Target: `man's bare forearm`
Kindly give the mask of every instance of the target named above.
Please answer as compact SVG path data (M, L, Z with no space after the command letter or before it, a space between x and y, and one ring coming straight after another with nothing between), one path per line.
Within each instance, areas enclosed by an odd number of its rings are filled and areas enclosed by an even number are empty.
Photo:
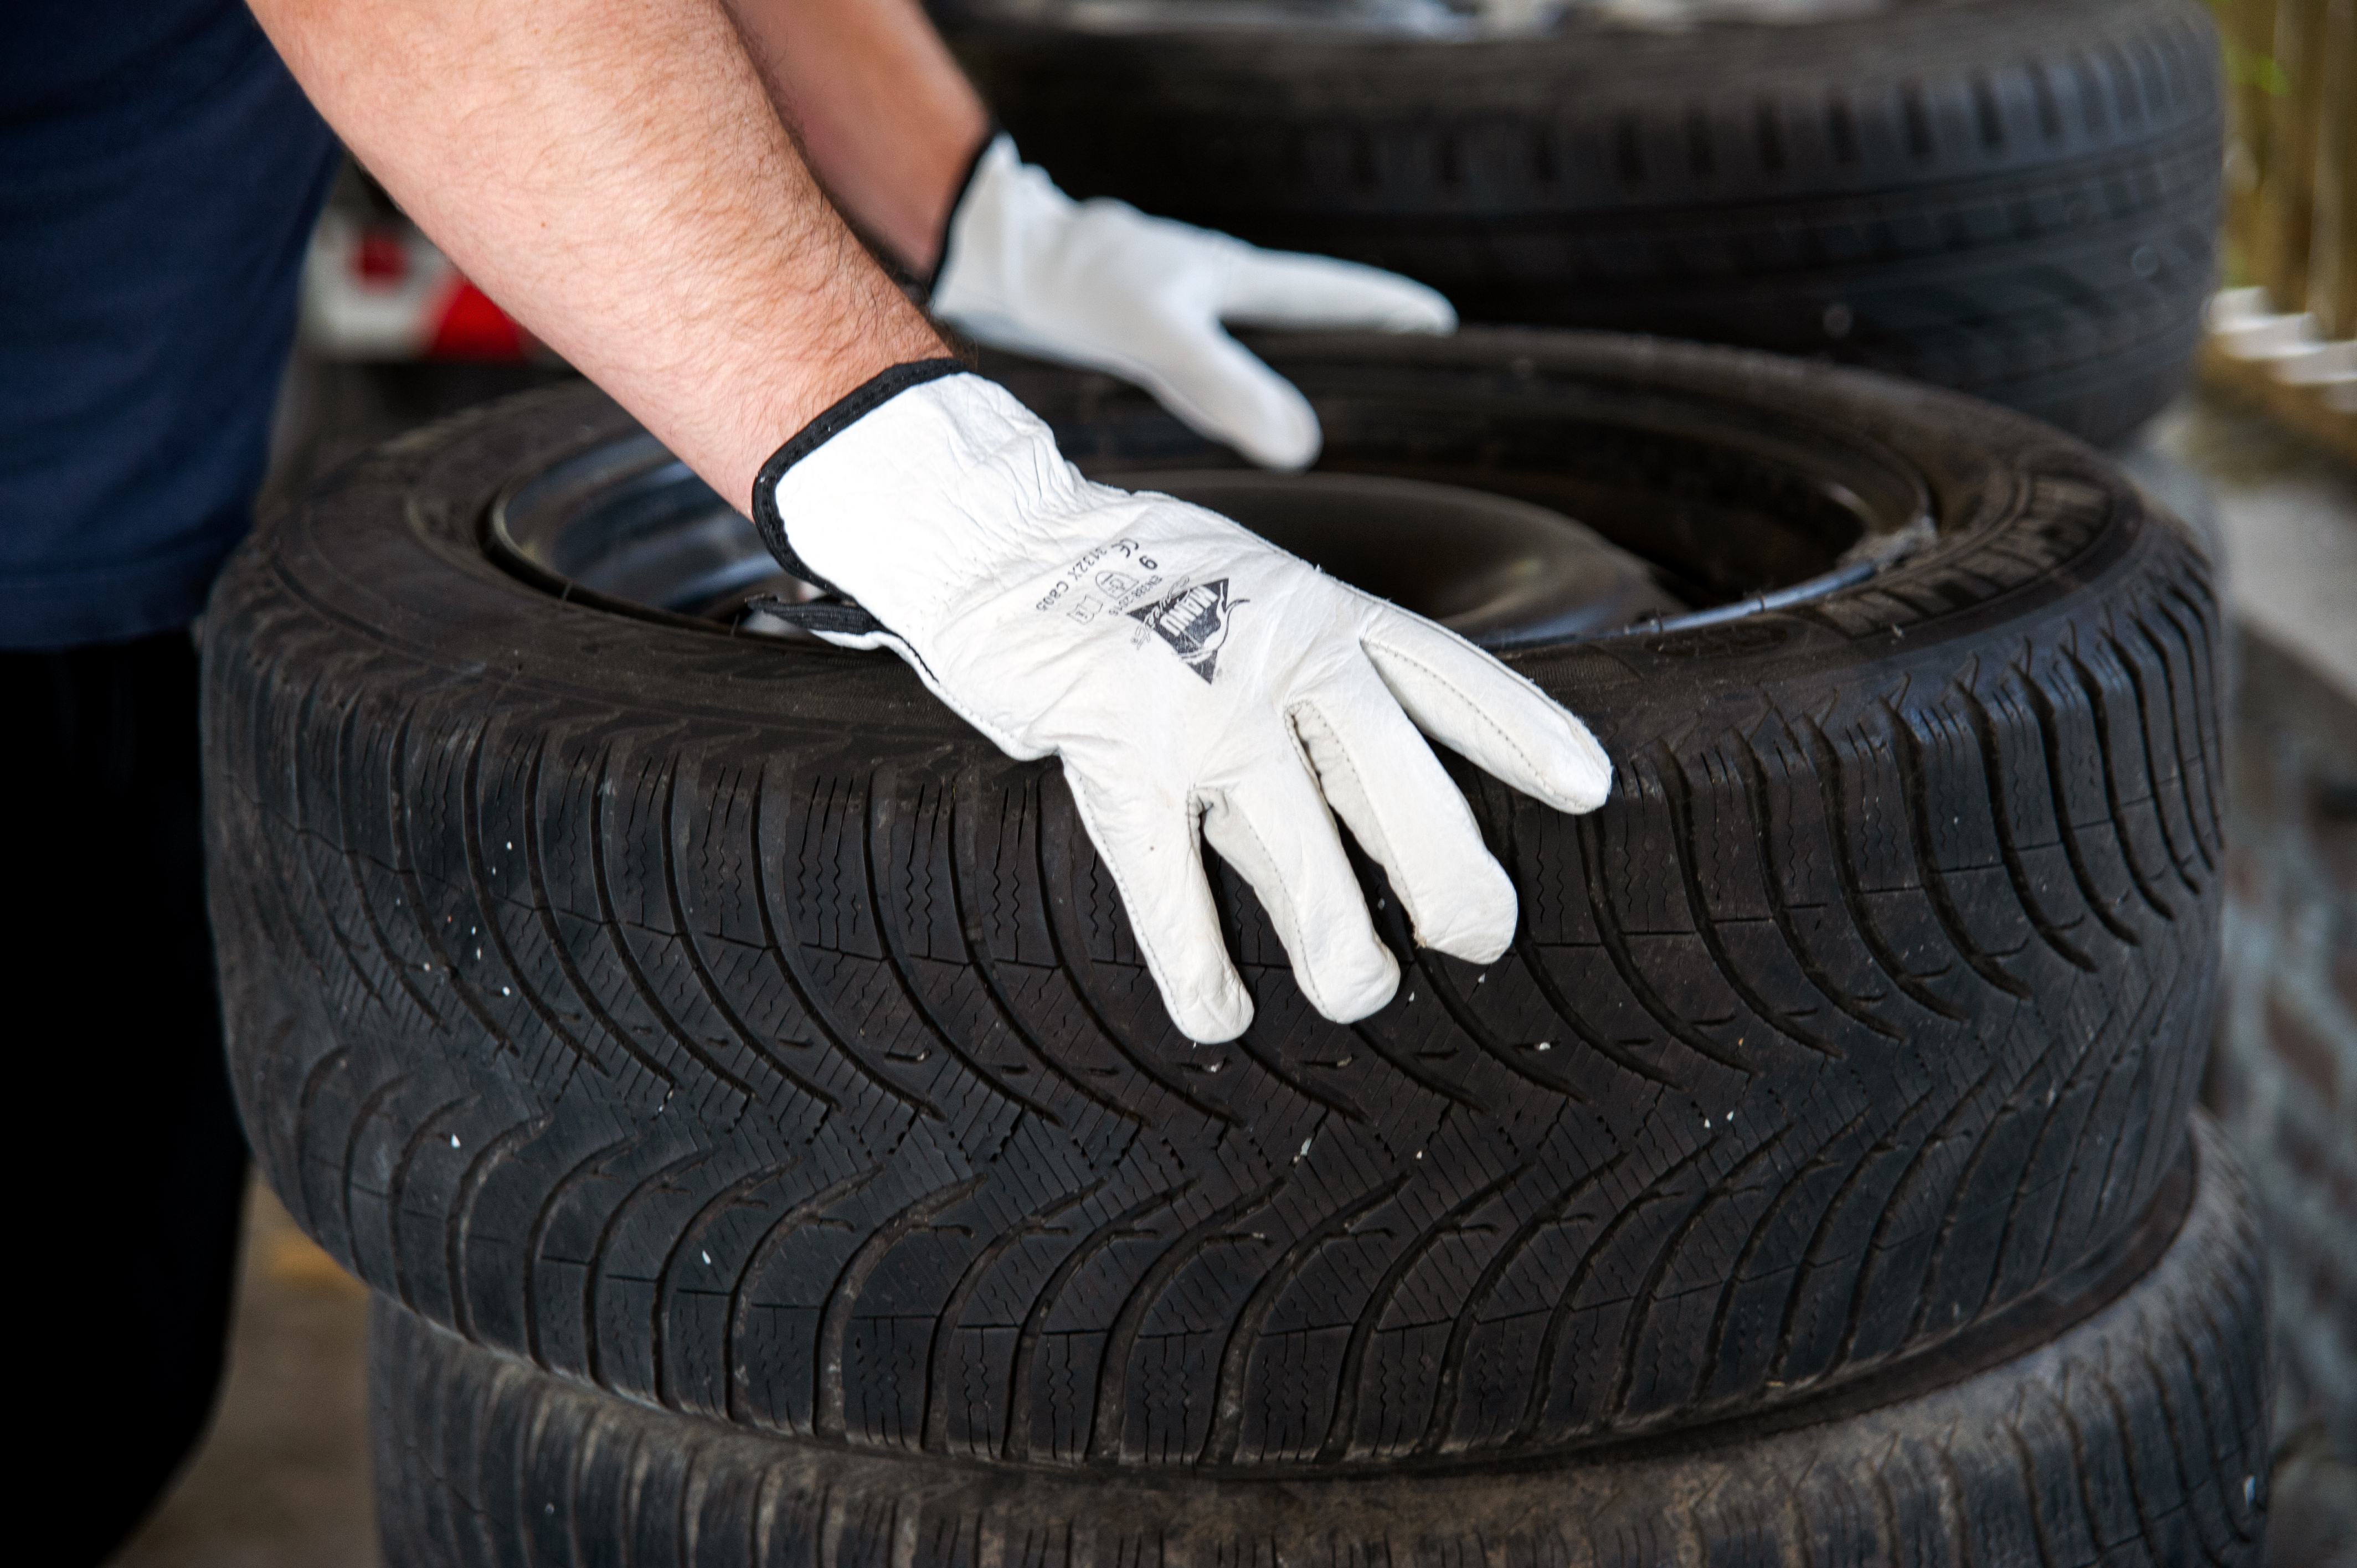
M837 398L888 365L942 352L939 338L861 249L802 164L736 28L716 0L253 0L255 12L307 93L359 157L457 264L522 322L610 392L731 502L745 505L757 468L775 447Z
M989 126L988 113L916 0L726 0L782 115L794 129L818 177L854 222L910 271L927 275L936 264L952 203Z

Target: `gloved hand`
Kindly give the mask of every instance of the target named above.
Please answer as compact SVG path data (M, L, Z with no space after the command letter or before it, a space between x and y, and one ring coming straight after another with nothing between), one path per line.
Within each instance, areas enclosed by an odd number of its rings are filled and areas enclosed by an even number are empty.
M1221 323L1447 334L1456 327L1455 312L1437 292L1391 273L1328 258L1264 251L1222 234L1147 216L1116 200L1074 202L1039 168L1021 163L1011 139L1002 134L987 146L952 211L931 301L932 313L984 344L1111 372L1143 387L1189 426L1265 467L1298 469L1316 458L1321 435L1309 403L1295 388L1227 335Z
M1087 481L1062 458L1047 426L996 384L940 360L888 371L831 409L769 462L756 484L755 517L786 568L858 602L797 617L840 646L893 649L942 701L1013 757L1060 757L1085 829L1115 877L1146 961L1178 1028L1202 1043L1232 1038L1249 1025L1254 1007L1228 956L1199 854L1205 840L1255 889L1313 1005L1337 1022L1362 1018L1392 998L1400 972L1373 927L1329 809L1388 872L1421 944L1480 963L1501 955L1516 929L1516 893L1418 729L1517 788L1567 812L1592 810L1606 798L1610 764L1584 725L1527 682L1449 631L1340 583L1212 512L1157 494L1133 494Z

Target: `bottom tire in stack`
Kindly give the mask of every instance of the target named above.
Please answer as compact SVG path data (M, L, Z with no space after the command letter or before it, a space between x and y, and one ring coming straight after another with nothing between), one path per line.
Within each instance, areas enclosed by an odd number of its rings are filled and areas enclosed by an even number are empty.
M2214 1125L2202 1119L2188 1155L2124 1245L2019 1307L1987 1337L1789 1412L1560 1457L1505 1473L1433 1470L1239 1480L1061 1474L870 1455L761 1435L618 1400L467 1343L379 1299L372 1337L380 1521L389 1563L425 1565L632 1563L637 1568L1179 1568L1517 1565L1776 1564L2069 1565L2260 1563L2267 1462L2263 1273L2250 1198Z

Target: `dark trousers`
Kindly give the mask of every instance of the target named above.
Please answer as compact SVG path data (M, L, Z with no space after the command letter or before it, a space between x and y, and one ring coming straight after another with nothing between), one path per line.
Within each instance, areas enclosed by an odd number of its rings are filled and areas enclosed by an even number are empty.
M0 944L0 994L7 997L8 1108L31 1178L16 1188L13 1319L30 1335L17 1351L34 1383L59 1391L25 1412L31 1462L16 1483L59 1532L44 1559L99 1563L144 1518L203 1432L221 1377L240 1230L246 1155L228 1082L204 892L196 653L185 631L135 640L55 652L0 652L0 895L13 935Z

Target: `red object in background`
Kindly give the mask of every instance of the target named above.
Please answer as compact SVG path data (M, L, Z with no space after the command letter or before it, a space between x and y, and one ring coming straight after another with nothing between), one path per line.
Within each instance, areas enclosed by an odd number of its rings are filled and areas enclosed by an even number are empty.
M371 227L361 231L353 258L354 272L364 284L385 285L397 285L409 274L410 265L406 246L402 234L393 229Z
M425 353L433 359L519 361L527 356L528 342L520 327L471 282L462 280L442 313Z

